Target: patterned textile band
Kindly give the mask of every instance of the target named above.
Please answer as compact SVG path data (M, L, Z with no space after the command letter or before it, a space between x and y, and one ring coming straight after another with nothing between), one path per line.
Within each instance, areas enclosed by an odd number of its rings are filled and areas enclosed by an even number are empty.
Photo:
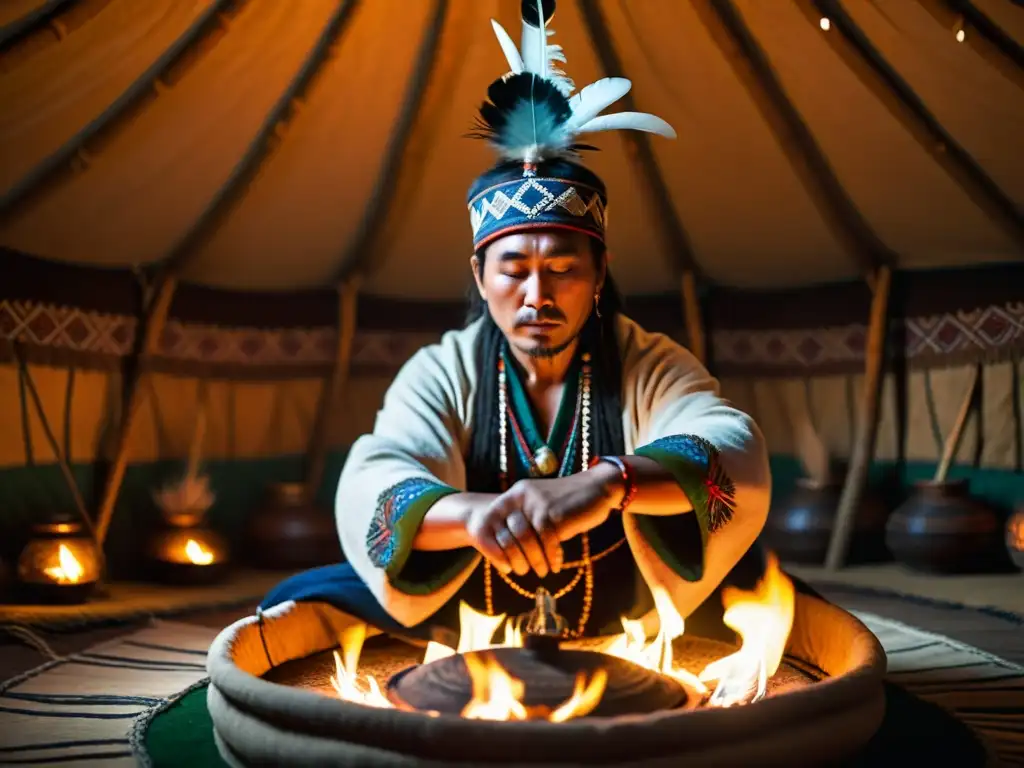
M607 199L604 185L594 173L575 163L563 160L554 160L538 163L504 163L492 169L478 179L469 193L468 204L475 250L479 250L497 237L519 231L541 228L557 228L578 231L604 241L607 221Z

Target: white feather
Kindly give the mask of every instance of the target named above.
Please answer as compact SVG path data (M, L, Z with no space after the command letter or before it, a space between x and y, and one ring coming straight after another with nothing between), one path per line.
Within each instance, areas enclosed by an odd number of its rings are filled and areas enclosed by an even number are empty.
M569 100L573 115L568 122L569 129L575 129L593 119L605 109L628 93L631 88L631 82L627 78L611 77L599 80L587 86Z
M541 17L541 25L539 29L523 21L520 51L524 70L549 80L564 96L569 97L575 87L574 83L556 63L567 63L562 45L547 45L547 39L555 34L553 30L547 30L539 7L537 12Z
M677 135L672 126L662 119L652 114L635 112L622 112L613 114L595 117L584 124L574 129L577 134L625 129L642 131L659 135L666 138L675 139Z
M538 64L539 68L537 73L542 77L546 78L548 74L548 62L547 41L548 33L546 27L546 22L544 16L542 0L536 0L538 17L540 47Z
M524 67L523 59L513 40L503 27L495 20L492 19L491 22L496 36L509 65L511 71L515 74L523 73Z

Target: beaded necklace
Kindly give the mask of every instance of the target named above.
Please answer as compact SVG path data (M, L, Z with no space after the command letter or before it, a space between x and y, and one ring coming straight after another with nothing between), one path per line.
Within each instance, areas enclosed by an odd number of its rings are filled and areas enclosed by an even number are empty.
M581 462L584 472L589 468L590 458L591 398L591 377L590 354L584 353L577 388L576 412L560 467L555 454L545 445L533 453L524 440L514 419L511 423L519 445L524 452L531 467L531 474L543 476L554 474L557 468L559 477L571 473L572 443L579 425ZM576 630L566 630L568 637L577 638L582 636L591 613L594 582L593 564L619 548L624 543L625 537L595 556L591 556L589 534L583 533L581 539L581 559L564 563L562 568L577 568L576 574L572 580L552 596L556 601L573 591L582 579L584 586L583 604ZM503 357L500 353L498 359L499 463L500 488L503 493L509 486L508 439L509 435L509 409L507 391L507 374ZM485 559L484 568L484 582L486 614L494 616L493 593L493 566ZM536 593L526 589L499 571L500 578L518 594L530 600L536 600Z

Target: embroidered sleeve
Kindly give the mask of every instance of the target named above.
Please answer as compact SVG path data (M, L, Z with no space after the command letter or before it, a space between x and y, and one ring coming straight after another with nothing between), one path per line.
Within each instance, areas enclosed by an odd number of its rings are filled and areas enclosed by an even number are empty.
M674 475L681 488L689 499L706 533L714 533L732 519L735 506L735 486L722 466L718 450L705 438L693 435L672 435L657 440L637 450L637 455L644 455L657 461Z
M723 468L717 449L707 439L694 435L671 435L656 440L636 450L636 455L648 457L656 461L673 475L692 505L694 514L662 517L638 515L637 528L661 559L683 578L692 581L699 581L703 576L704 552L709 535L719 530L732 519L735 507L735 486Z
M455 489L428 478L408 478L389 487L379 495L366 538L366 544L371 562L377 567L385 570L390 579L394 579L401 573L412 552L412 543L425 515L432 505L445 496L456 493Z

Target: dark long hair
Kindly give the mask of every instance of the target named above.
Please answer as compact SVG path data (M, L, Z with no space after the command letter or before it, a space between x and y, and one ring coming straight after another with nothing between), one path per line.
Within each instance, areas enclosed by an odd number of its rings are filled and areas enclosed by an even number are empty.
M625 449L622 428L622 363L616 331L617 318L622 309L622 299L610 273L607 272L598 304L599 316L592 312L581 331L580 342L583 349L590 352L593 362L592 393L593 411L591 456L622 455ZM474 399L474 426L466 459L468 491L495 492L499 489L499 417L497 403L497 358L505 337L492 318L486 304L472 286L469 295L467 325L484 316L476 353L479 377ZM592 251L597 267L605 258L605 248L599 241L591 239ZM481 273L484 267L484 253L482 249L476 253Z

